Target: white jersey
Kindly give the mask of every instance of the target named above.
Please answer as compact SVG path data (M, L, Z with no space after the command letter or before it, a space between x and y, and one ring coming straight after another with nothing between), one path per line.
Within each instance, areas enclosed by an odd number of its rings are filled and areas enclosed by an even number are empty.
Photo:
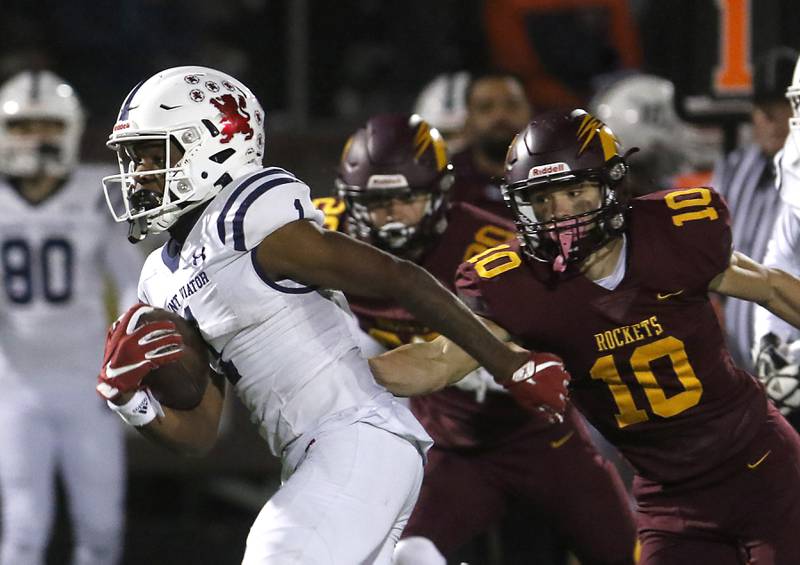
M796 276L800 276L800 155L791 135L789 135L783 149L775 157L775 165L778 173L776 181L783 204L778 214L763 262L765 266L777 268ZM755 347L759 345L761 337L770 332L779 336L785 341L792 341L800 338L800 331L762 307L756 306L754 323Z
M259 169L229 184L206 208L181 246L171 240L148 257L141 275L139 293L143 302L173 311L196 321L206 342L219 354L222 366L274 454L282 455L285 447L300 436L321 428L364 421L408 439L424 450L431 440L411 414L375 381L358 348L353 322L330 298L330 293L287 280L271 280L258 266L255 256L257 245L275 230L300 218L322 224L325 216L312 205L309 188L284 169L274 168Z
M124 231L111 220L99 187L105 168L98 166L82 166L77 168L57 191L37 205L31 205L4 179L0 180L0 286L0 380L7 382L17 379L24 385L53 387L60 384L86 395L86 386L75 386L78 378L91 387L101 365L104 339L108 321L103 298L106 281L110 278L120 291L120 303L126 307L136 301L135 274L143 262L142 254L127 242Z
M767 252L763 262L765 266L777 268L796 276L800 276L800 209L784 203L778 215L774 228L772 237L767 246ZM785 341L791 341L800 338L800 331L762 307L757 306L755 310L754 333L756 340L755 346L757 347L761 337L767 333L773 333L779 336Z

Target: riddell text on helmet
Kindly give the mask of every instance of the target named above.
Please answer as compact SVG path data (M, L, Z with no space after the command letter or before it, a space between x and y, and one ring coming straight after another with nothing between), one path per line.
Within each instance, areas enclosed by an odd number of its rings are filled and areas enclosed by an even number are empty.
M558 162L556 163L551 163L531 168L529 172L528 178L535 178L571 170L568 164L563 162Z

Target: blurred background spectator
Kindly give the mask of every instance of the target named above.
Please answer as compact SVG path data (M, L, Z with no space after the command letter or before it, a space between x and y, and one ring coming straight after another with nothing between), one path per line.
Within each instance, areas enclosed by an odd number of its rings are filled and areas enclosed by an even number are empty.
M88 161L114 162L114 155L103 146L118 110L117 104L134 85L161 68L195 63L219 68L250 84L267 111L267 162L279 162L309 183L318 197L330 194L341 147L348 133L374 113L411 110L425 86L444 73L466 72L474 77L490 67L520 78L529 105L537 112L559 107L582 106L637 73L654 75L675 89L659 108L673 110L681 126L699 128L710 148L722 146L727 153L755 138L750 122L754 91L759 96L758 62L774 47L800 48L800 5L794 0L670 0L408 0L399 4L371 0L341 0L335 3L304 0L157 0L41 1L6 0L0 25L0 83L22 69L49 68L72 81L89 112L82 154ZM183 460L132 435L129 439L128 529L123 564L238 563L240 547L253 517L278 484L277 464L267 453L232 394L227 401L234 404L217 449L202 460ZM480 549L487 565L526 563L525 555L498 536L488 536ZM60 512L48 563L65 563L71 547L68 516ZM712 152L704 149L699 163L693 149L674 173L707 173ZM747 231L759 223L770 223L764 214L736 213L752 206L731 201L738 225ZM648 149L657 142L670 146L670 136L629 139L620 131L623 144ZM774 102L781 100L789 79L773 76ZM677 182L653 173L653 186ZM769 182L759 176L762 193L770 196ZM725 192L730 182L719 180L716 187ZM633 85L629 96L641 96L641 88ZM683 149L677 141L668 150Z
M798 53L789 47L778 47L772 49L757 59L754 72L753 107L750 123L752 139L725 156L716 166L712 183L726 198L730 209L733 228L733 243L735 248L758 262L763 261L780 207L779 193L775 186L776 169L772 158L783 146L789 131L788 121L792 114L791 107L784 94L790 82ZM753 370L751 351L754 337L753 330L755 304L728 297L724 305L724 319L730 351L738 365Z

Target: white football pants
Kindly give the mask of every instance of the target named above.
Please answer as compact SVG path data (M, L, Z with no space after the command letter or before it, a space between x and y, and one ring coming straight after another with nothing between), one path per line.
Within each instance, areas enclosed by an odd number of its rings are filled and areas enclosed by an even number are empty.
M423 475L423 460L415 446L403 438L368 424L361 422L318 434L308 449L305 459L260 512L249 533L243 565L346 565L369 564L388 565L391 561L393 550L415 505Z
M123 542L124 499L126 472L124 461L124 426L92 392L90 382L87 387L68 394L55 394L48 398L43 392L23 387L7 387L0 395L0 503L2 507L2 534L0 538L0 565L40 565L44 563L55 507L55 475L59 470L66 490L75 543L72 565L113 565L118 562Z

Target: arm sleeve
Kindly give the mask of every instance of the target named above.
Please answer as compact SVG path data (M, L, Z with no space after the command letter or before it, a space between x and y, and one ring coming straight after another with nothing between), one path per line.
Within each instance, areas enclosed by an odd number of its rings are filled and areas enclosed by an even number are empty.
M771 237L763 263L767 267L777 268L796 276L800 276L800 209L784 204L781 208ZM767 333L771 332L779 336L785 341L790 341L800 337L800 331L760 306L755 306L754 323L754 335L758 344L761 337Z

